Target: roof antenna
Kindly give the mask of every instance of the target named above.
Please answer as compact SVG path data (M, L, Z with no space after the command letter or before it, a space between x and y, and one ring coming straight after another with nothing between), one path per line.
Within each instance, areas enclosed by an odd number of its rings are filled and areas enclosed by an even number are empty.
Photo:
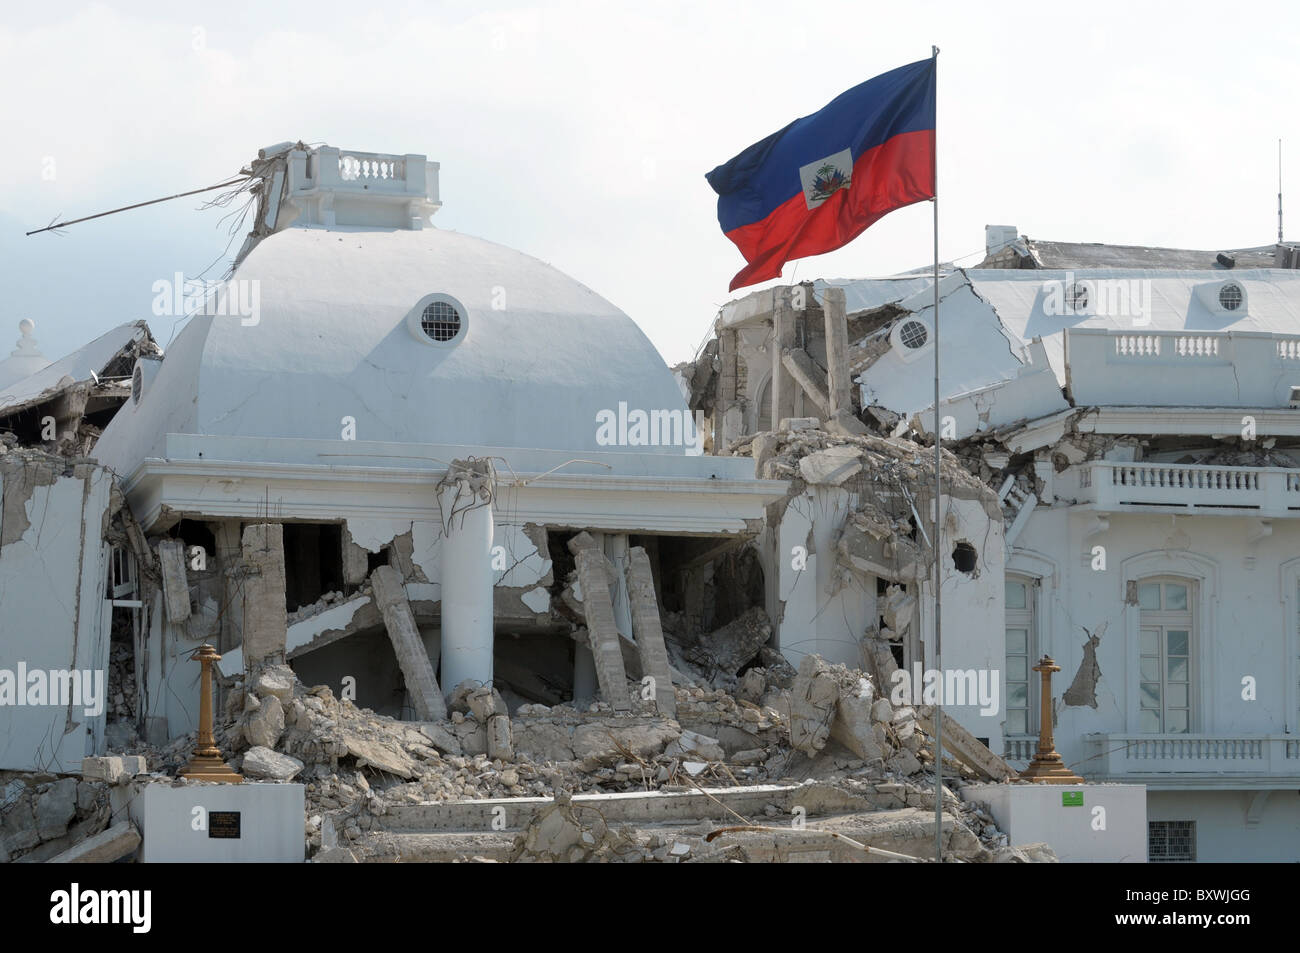
M1282 139L1279 138L1278 147L1278 180L1279 184L1278 199L1278 243L1283 244L1283 217L1282 194Z

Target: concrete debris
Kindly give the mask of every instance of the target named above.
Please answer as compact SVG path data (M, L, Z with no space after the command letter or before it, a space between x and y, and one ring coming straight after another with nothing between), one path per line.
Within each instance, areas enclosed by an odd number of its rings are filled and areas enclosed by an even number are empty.
M305 766L301 760L282 754L262 746L255 746L244 754L240 770L246 777L279 781L289 781L296 777Z
M41 775L27 775L12 779L5 785L0 803L0 863L8 861L44 862L105 829L110 817L110 786L101 780L79 780L75 777L40 780Z
M49 859L47 863L113 863L134 853L142 842L139 833L130 821L123 820Z
M982 743L953 718L945 718L943 722L943 744L945 753L954 755L964 764L979 774L981 778L1000 782L1017 778L1019 774L1001 758L994 754ZM921 707L917 712L919 724L933 737L934 731L932 709Z
M1048 844L1040 842L1025 845L1001 847L994 853L992 863L1058 863L1059 859Z
M722 673L733 677L744 666L749 663L770 640L772 635L772 628L766 612L762 607L756 606L747 610L735 619L705 636L700 641L699 645L686 651L686 658L711 670L711 674Z

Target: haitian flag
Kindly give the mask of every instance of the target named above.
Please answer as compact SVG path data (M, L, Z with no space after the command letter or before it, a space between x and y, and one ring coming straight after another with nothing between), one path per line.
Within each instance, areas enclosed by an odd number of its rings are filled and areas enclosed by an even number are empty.
M783 265L790 260L825 253L843 246L890 211L936 196L934 157L936 117L935 59L931 58L894 69L844 92L818 112L794 121L708 173L706 178L718 196L718 218L723 231L736 245L749 264L732 279L730 291L780 276Z

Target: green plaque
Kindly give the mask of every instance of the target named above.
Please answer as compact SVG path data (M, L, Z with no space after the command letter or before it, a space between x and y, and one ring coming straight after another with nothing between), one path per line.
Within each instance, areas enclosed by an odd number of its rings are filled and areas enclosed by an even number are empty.
M1062 805L1065 807L1080 807L1084 806L1083 795L1083 791L1067 791L1062 793Z

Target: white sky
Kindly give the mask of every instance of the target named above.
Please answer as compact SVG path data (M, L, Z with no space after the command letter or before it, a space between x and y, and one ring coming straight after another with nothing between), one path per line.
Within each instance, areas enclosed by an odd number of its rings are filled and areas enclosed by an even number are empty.
M55 359L119 322L145 317L165 344L172 321L151 316L153 281L200 272L227 248L219 211L197 212L198 196L73 226L63 235L22 236L30 228L222 181L267 144L300 139L366 151L425 154L442 164L439 226L497 241L541 258L596 290L634 317L670 364L693 356L743 260L718 227L707 170L868 77L941 50L939 72L940 255L970 265L982 257L984 224L1013 224L1030 237L1216 249L1270 243L1276 235L1277 138L1287 140L1293 238L1300 233L1300 126L1291 87L1300 48L1300 14L1293 5L1086 3L1051 12L1026 4L815 2L553 2L537 7L459 3L245 3L18 4L6 0L0 31L0 301L0 357L9 351L19 318L32 317L45 355ZM880 276L930 261L930 205L923 204L889 215L840 252L787 265L785 278Z

